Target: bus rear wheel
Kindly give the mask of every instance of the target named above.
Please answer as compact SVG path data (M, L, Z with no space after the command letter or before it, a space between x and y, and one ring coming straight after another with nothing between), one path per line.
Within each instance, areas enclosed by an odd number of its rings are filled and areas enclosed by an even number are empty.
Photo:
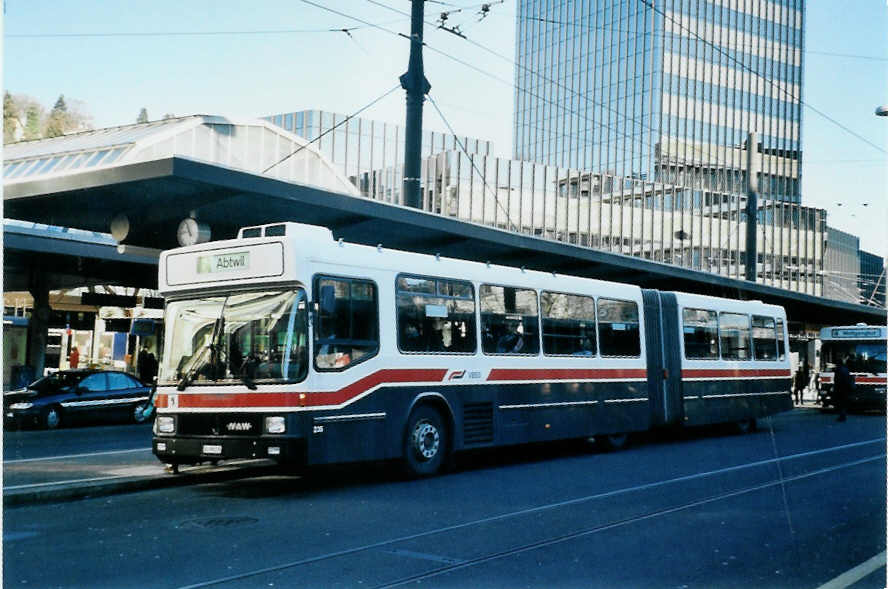
M431 476L437 473L443 465L445 457L448 451L448 433L440 412L431 406L421 405L412 411L407 422L407 428L404 441L404 452L403 465L407 475L413 478Z

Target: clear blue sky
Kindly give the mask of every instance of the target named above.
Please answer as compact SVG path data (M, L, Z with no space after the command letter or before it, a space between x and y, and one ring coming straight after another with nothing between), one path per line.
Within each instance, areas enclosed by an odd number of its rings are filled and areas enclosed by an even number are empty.
M153 120L168 112L180 115L203 113L250 117L309 108L351 113L388 91L406 69L408 44L403 38L372 28L353 29L350 37L342 32L327 32L361 24L297 0L266 0L250 3L228 0L157 0L143 3L58 0L5 0L3 85L9 92L31 95L49 108L61 92L70 100L79 100L97 128L132 123L144 106ZM807 1L804 100L888 152L888 118L874 117L875 106L888 103L888 7L885 0ZM456 6L473 6L450 16L448 23L459 24L469 38L508 58L502 59L447 33L426 27L425 64L432 95L457 133L493 140L498 154L511 154L515 0L492 6L490 16L478 23L478 0L450 0L426 5L427 21ZM803 112L803 203L827 209L829 225L859 235L864 249L888 255L888 168L885 153L850 135L807 108ZM409 32L409 19L366 0L317 1L321 4L394 31ZM404 95L399 90L361 116L402 123ZM430 129L447 130L433 108L425 107L425 125ZM157 32L216 33L236 30L241 34L183 35L132 35ZM13 35L78 34L95 32L106 36L18 37ZM409 12L408 0L379 0L384 4ZM817 52L875 56L878 61L823 55ZM247 32L285 29L305 32L251 34ZM477 68L448 59L434 51L438 49Z

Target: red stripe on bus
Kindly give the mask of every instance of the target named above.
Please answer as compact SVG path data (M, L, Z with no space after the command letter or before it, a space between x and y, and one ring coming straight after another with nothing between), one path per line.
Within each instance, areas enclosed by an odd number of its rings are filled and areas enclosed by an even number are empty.
M328 392L317 392L231 393L185 393L178 396L178 408L209 408L228 409L266 407L307 407L337 405L350 401L376 386L389 383L436 382L442 381L448 369L384 369L369 375L336 391ZM168 408L168 395L162 394L157 397L157 408Z
M783 369L686 369L682 371L682 378L738 378L761 377L790 378L790 371Z
M596 379L611 380L647 378L647 369L492 369L488 377L488 381L538 381L561 380L577 380Z
M863 376L853 375L855 384L884 384L888 383L888 378L876 376ZM820 381L826 384L830 384L834 381L832 376L822 376Z
M888 377L878 376L865 376L851 373L856 384L864 383L865 384L884 384L888 383ZM824 374L820 376L822 384L831 384L833 381L833 374Z
M884 377L878 377L854 376L855 383L860 384L860 383L869 384L884 384L888 383L888 378Z

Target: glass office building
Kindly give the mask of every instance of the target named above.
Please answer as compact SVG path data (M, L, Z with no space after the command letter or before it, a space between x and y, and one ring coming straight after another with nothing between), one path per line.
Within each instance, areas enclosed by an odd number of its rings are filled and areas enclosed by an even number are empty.
M578 168L652 182L665 182L740 194L745 192L745 166L748 132L757 132L761 161L760 194L769 199L799 203L800 172L803 17L803 0L519 0L516 39L516 87L514 125L514 158L567 168Z
M824 251L826 246L825 211L800 206L801 118L804 0L517 0L514 132L514 158L586 173L593 211L604 210L591 246L656 259L739 278L744 276L747 176L748 158L758 161L758 281L818 295L822 285ZM755 145L748 145L749 133L755 133Z

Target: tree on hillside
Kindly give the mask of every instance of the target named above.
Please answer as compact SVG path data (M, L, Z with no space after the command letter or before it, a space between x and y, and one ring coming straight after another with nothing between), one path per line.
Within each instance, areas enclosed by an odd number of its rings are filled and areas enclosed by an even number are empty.
M67 112L68 109L64 97L63 93L57 100L53 108L53 112Z
M39 104L33 103L27 106L25 112L25 126L24 139L29 140L41 138L43 136L42 127L43 127L42 122L43 114L42 109Z
M87 114L82 102L77 100L66 99L64 95L60 95L51 111L47 113L45 107L32 97L25 95L6 92L4 96L4 143L25 139L30 140L58 136L68 133L92 128L91 117Z
M70 130L72 126L69 118L67 105L64 99L64 95L60 95L56 102L47 119L44 133L44 137L55 137L63 135L66 131Z
M21 111L10 93L7 90L4 95L3 114L3 125L4 135L3 142L4 144L13 142L19 139L19 130L23 125L21 119Z
M136 121L136 123L145 123L149 122L149 118L148 116L147 109L143 107L140 111Z

